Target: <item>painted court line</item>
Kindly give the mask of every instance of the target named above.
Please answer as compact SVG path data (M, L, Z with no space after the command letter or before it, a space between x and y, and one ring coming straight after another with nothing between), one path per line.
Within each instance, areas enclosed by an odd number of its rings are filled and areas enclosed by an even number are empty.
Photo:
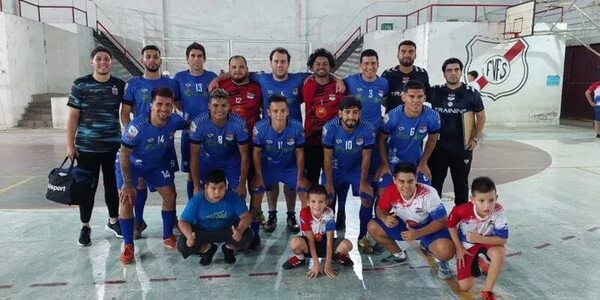
M94 284L99 285L105 284L106 285L111 285L124 284L128 281L124 280L103 280L105 281L100 281L94 282Z
M14 286L12 285L0 285L0 289L6 289L11 288Z
M552 244L546 243L539 245L533 247L537 249L542 249L547 247L551 245Z
M577 236L571 235L570 236L566 236L561 238L563 240L569 240L574 238Z
M0 193L3 193L18 186L28 182L29 181L37 177L38 176L30 176L18 182L8 186L2 189L0 189Z
M28 287L50 287L61 286L65 286L69 284L66 282L55 282L53 283L38 283L32 284Z
M600 229L600 227L594 227L587 230L589 232L593 232L599 229Z
M165 278L152 278L148 280L151 282L161 282L174 281L178 278L172 277L169 277Z
M510 253L505 256L507 257L518 256L523 254L523 252L522 251L518 251L516 252Z
M231 278L231 275L229 274L215 274L213 275L201 275L200 274L199 279L204 279L221 278Z
M258 272L254 273L249 273L248 275L252 277L261 276L277 276L280 274L277 272Z

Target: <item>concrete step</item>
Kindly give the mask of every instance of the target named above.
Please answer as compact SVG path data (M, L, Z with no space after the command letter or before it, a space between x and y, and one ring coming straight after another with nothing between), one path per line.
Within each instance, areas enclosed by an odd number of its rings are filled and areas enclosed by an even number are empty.
M53 97L64 97L69 95L65 93L58 93L52 92L54 93L48 93L36 94L32 95L32 103L42 102L46 102L50 103L50 99Z
M27 113L23 115L22 120L27 121L31 120L33 121L37 120L48 121L52 121L52 116L51 112L48 112L44 113Z
M20 120L18 123L18 127L28 128L32 129L41 128L51 128L52 126L52 121L34 120Z
M45 107L37 106L28 106L26 109L25 114L39 114L48 113L51 111L51 107L49 107L43 106Z

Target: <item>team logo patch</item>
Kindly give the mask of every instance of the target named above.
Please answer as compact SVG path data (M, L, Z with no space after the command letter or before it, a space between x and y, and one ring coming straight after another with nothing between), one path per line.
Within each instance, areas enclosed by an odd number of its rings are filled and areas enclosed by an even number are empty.
M127 133L130 138L134 138L136 135L137 137L138 131L136 127L132 125L133 126L130 126L127 132Z
M402 79L403 84L406 84L410 79L410 78L406 76L405 75Z
M315 112L315 115L320 119L322 119L326 117L327 115L327 109L324 107L318 107Z
M379 97L383 97L384 95L384 91L382 90L378 90L378 93Z
M465 159L464 162L466 164L468 164L470 160L469 159Z
M294 95L298 95L298 88L294 88L292 91L293 96Z
M255 94L254 93L248 92L246 97L248 98L246 99L253 100L255 98Z
M335 98L336 100L335 94L330 94L329 97L330 102L331 101L335 101Z
M291 146L292 145L294 145L295 141L295 139L293 138L287 138L286 143Z
M113 84L112 90L112 94L116 96L117 94L118 96L118 88L114 85Z
M364 139L361 137L359 137L358 139L357 137L356 144L360 146L361 145L364 143Z
M426 133L428 129L426 125L421 125L418 130L420 134L421 133Z
M448 94L448 98L447 96L448 101L454 101L455 99L455 94L453 93Z
M231 133L227 133L225 136L225 139L228 141L233 141L234 137L235 136Z

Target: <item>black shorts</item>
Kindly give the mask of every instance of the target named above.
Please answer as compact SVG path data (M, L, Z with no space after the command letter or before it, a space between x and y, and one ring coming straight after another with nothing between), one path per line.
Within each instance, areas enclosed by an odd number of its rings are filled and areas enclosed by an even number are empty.
M319 257L326 257L327 243L327 238L325 237L320 241L315 241L315 246L318 258ZM333 243L333 254L339 246L344 240L343 238L334 238ZM308 241L307 237L303 236L300 237L304 239L308 247ZM310 253L305 253L306 256L310 256Z

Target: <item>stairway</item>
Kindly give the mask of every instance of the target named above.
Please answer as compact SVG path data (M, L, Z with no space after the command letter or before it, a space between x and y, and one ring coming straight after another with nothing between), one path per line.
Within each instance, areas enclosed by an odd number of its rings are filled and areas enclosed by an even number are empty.
M336 66L333 71L336 76L340 78L344 78L349 75L359 72L359 68L358 67L361 53L363 49L363 37L360 37L352 42L344 52L336 58L335 64Z
M96 43L105 47L112 53L114 58L117 60L113 62L113 70L112 75L126 81L133 76L141 76L143 73L135 62L133 61L123 53L122 49L120 48L107 37L104 33L100 31L94 30L93 33Z
M35 129L36 128L52 128L53 124L52 123L51 98L54 97L65 97L68 95L61 93L45 93L43 94L38 94L32 95L32 101L28 105L21 119L18 123L18 127L25 128Z

